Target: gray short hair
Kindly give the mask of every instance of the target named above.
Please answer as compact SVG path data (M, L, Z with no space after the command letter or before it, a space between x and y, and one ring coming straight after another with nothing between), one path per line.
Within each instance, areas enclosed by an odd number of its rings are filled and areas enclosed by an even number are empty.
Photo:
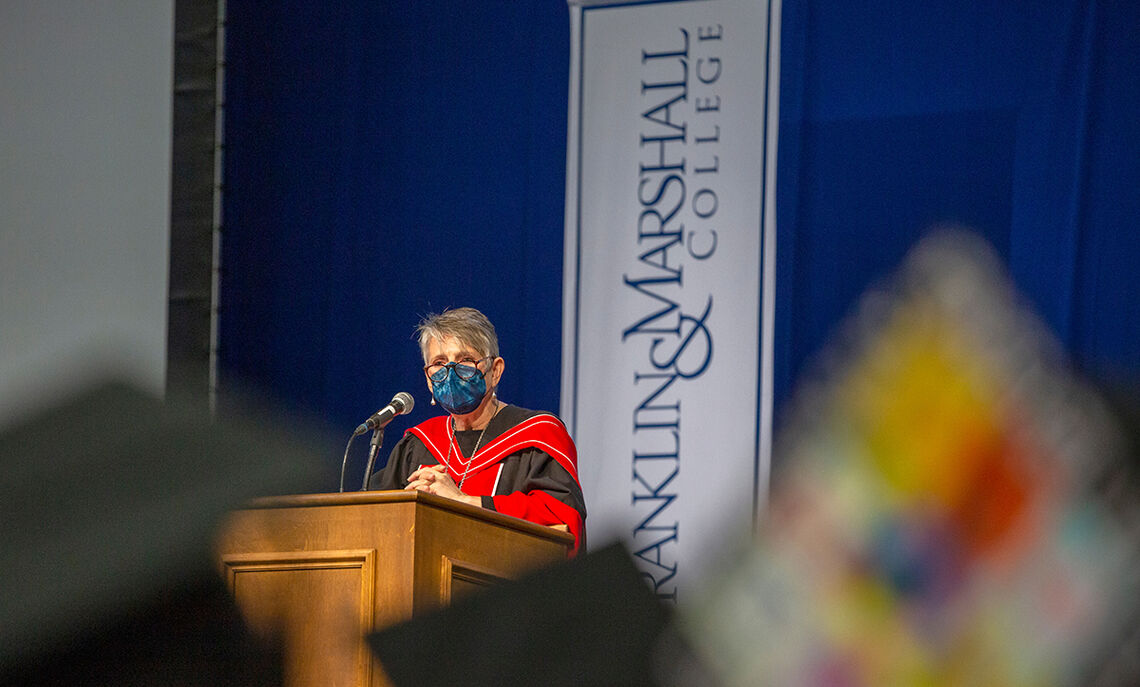
M442 340L452 336L461 342L472 346L483 356L499 357L499 351L497 337L494 327L486 316L478 310L467 306L425 316L417 326L416 331L424 362L428 362L428 344L431 339Z

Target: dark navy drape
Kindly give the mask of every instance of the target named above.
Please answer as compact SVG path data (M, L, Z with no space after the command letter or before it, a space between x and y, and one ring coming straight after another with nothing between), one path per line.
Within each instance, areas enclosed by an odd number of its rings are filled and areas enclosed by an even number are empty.
M225 193L220 329L223 384L250 383L328 419L347 433L400 390L410 391L418 403L410 421L431 416L413 329L420 314L463 305L479 307L496 323L507 364L501 397L526 406L557 411L560 366L562 242L569 31L565 5L508 0L466 3L440 1L380 3L371 0L339 3L228 3ZM386 443L389 447L408 422L395 423ZM330 446L330 466L339 468L340 449Z
M496 322L508 365L501 396L528 407L557 410L559 398L563 218L569 38L567 8L561 0L281 3L227 2L226 138L220 333L223 390L241 379L349 430L402 389L416 396L415 421L431 414L411 331L420 313L458 305L479 306ZM1058 0L1024 3L784 0L778 193L776 396L778 407L829 333L867 286L887 274L933 221L953 221L976 227L1004 256L1019 287L1084 370L1101 377L1127 381L1140 370L1140 241L1135 230L1140 213L1140 77L1132 65L1140 51L1140 7L1134 3ZM335 488L341 446L329 446L329 488Z
M863 288L887 274L932 222L948 221L970 225L985 236L1005 258L1018 287L1079 365L1102 383L1132 383L1140 365L1140 281L1133 267L1140 258L1140 123L1140 77L1132 66L1140 52L1140 6L1135 3L1058 0L1034 3L899 2L895 0L849 3L810 0L784 3L783 59L778 212L780 232L776 376L778 395L784 399L795 378Z

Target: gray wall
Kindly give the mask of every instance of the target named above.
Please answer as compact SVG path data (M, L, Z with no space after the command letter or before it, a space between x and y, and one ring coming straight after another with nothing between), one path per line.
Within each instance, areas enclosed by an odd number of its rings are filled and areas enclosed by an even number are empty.
M0 426L92 377L114 372L158 393L164 388L169 225L173 0L3 0L0 4Z

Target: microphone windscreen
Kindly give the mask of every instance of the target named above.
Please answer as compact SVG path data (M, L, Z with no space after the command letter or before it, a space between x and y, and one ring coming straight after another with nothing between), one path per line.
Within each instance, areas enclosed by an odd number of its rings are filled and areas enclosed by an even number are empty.
M414 406L414 399L408 392L398 392L391 401L393 405L399 404L401 406L398 409L399 414L405 414L410 413Z

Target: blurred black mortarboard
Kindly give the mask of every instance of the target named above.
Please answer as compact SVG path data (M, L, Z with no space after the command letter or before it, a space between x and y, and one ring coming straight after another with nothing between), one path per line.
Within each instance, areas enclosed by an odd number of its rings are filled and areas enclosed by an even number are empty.
M318 471L316 439L303 433L301 420L248 407L217 421L174 398L162 401L123 384L111 383L95 386L0 433L0 684L124 684L128 685L275 684L280 682L280 665L247 637L213 563L212 544L223 515L255 496L308 491Z
M517 582L505 583L458 601L450 607L374 633L369 639L388 676L398 686L422 684L508 687L518 685L664 685L658 678L662 648L668 644L670 652L679 650L669 626L671 611L651 593L623 546L615 543L595 552L533 574Z

